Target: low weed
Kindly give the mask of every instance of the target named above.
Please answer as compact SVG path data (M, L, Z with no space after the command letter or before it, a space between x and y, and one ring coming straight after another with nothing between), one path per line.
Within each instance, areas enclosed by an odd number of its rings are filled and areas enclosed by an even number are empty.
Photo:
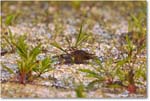
M6 17L5 24L7 26L13 25L18 15L18 13L14 14L11 14Z
M53 69L51 65L52 62L50 58L48 57L45 58L45 59L38 61L38 66L33 69L37 74L38 76L42 76L40 75L42 74L49 71Z
M120 46L122 47L122 51L127 54L127 56L117 62L117 69L119 66L119 71L123 73L120 75L122 75L126 76L125 77L124 81L127 82L128 91L131 93L135 93L137 88L136 85L143 81L139 80L141 79L146 80L146 58L144 57L140 57L142 54L146 52L146 18L144 14L143 13L139 13L139 14L135 16L136 15L131 15L131 20L129 20L129 28L130 35L129 32L126 36L125 40L126 44L124 46ZM139 65L136 65L137 64Z
M83 84L79 84L81 85L77 85L76 89L75 87L76 97L79 98L85 98L86 97L85 92L85 88Z
M39 45L35 47L32 49L30 49L28 45L27 45L25 41L25 37L24 36L20 36L18 40L17 39L16 43L13 43L15 46L18 54L20 58L21 59L17 60L17 64L18 74L16 74L20 83L23 84L24 84L29 80L32 75L31 74L33 70L33 68L37 67L38 63L37 65L36 59L37 55L39 55L41 51L40 46L42 45ZM10 68L3 65L3 67L9 71L11 73L13 73L13 69L12 71Z

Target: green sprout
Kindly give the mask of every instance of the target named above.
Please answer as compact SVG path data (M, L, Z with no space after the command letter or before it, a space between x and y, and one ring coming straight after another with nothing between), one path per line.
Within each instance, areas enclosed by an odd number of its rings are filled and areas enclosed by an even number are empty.
M85 88L83 84L81 84L77 86L75 90L77 98L85 98L86 97L85 92Z
M37 46L30 50L29 46L25 43L25 38L24 36L20 36L16 43L14 43L15 46L17 50L17 52L20 58L21 59L17 60L17 66L19 74L17 75L20 83L23 84L24 84L30 79L32 75L31 76L33 69L33 68L37 67L36 57L40 54L41 50L41 45L37 45ZM3 68L4 68L10 72L11 73L13 73L11 69L3 65L2 64Z
M49 57L46 57L46 58L40 61L39 60L38 66L34 68L34 71L39 75L37 76L41 76L41 74L42 74L49 71L53 69L51 65L52 62Z

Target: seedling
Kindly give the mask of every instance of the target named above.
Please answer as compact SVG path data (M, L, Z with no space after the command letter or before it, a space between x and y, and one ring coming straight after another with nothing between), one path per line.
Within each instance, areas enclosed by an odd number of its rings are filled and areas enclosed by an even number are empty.
M6 26L10 26L10 25L14 24L15 21L19 13L15 13L17 14L11 14L6 17L5 24Z
M85 88L83 84L81 84L77 86L75 90L77 98L85 98L86 97L85 92Z
M147 61L143 58L138 58L136 57L145 51L146 43L146 27L142 26L143 24L144 23L145 23L143 19L146 18L143 15L139 14L139 16L137 16L131 15L132 19L132 21L130 21L129 25L130 37L127 33L126 38L126 44L123 48L122 46L124 52L127 53L127 57L121 60L117 63L121 71L123 72L122 75L125 75L125 81L127 81L128 82L127 87L129 88L127 88L130 93L135 93L136 91L136 85L139 78L144 78L145 81L146 77L146 73L145 68L146 70L146 65L141 64L137 66L134 65L138 62L143 62ZM144 69L142 70L141 71L141 66ZM124 71L121 70L123 69Z
M40 61L38 61L38 66L33 69L37 74L38 76L42 76L40 75L42 74L49 71L53 69L51 65L52 62L49 57L46 57L46 58Z
M25 43L25 38L26 37L22 36L20 37L19 37L18 41L15 43L14 44L17 50L17 52L20 58L21 59L17 60L18 69L18 73L17 75L18 79L21 84L26 84L24 83L28 82L32 75L31 75L34 67L35 68L37 65L36 59L37 55L41 52L41 50L40 46L42 45L39 45L30 50L29 46ZM3 65L4 68L10 71L11 74L13 70L12 70L9 68Z
M101 62L98 58L96 58L94 59L95 63L99 66L96 66L92 64L94 70L86 69L79 69L79 71L86 73L86 76L92 78L96 79L94 80L93 81L89 83L87 87L89 88L87 89L92 89L93 88L95 84L101 83L106 79L104 77L105 73L104 68Z

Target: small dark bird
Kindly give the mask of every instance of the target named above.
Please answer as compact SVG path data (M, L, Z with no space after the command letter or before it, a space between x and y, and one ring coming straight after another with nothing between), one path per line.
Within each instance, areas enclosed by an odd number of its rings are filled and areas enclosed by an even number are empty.
M72 56L74 63L81 64L79 63L84 63L86 59L87 60L92 59L94 58L94 54L91 54L83 50L76 50L70 53L71 57Z
M71 50L68 54L63 54L56 56L52 57L54 58L58 58L58 59L61 65L62 64L67 64L72 63L81 64L86 62L86 60L93 59L94 59L95 56L93 55L95 54L91 54L83 50L79 50L73 49L75 50Z
M67 64L72 63L72 58L70 54L63 54L59 55L59 62L62 63Z

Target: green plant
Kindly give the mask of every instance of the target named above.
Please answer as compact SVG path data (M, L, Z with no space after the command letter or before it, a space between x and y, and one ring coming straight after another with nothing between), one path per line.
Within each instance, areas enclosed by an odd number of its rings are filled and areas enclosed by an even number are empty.
M125 40L126 44L122 47L122 51L127 54L127 56L123 58L125 59L120 60L117 62L118 74L124 75L125 79L123 80L127 82L129 92L131 93L135 93L136 91L136 87L135 85L140 82L139 78L144 78L142 79L146 80L146 61L145 57L138 58L138 56L139 56L145 52L146 46L146 24L145 20L146 18L144 14L143 13L139 13L139 15L131 15L132 20L129 20L129 30L130 34L128 35L127 33ZM142 62L145 64L134 65L140 62ZM120 76L119 76L120 78L122 77Z
M85 92L85 88L83 84L78 85L75 89L76 95L78 98L85 98L86 96L84 90Z
M76 37L76 41L74 46L72 47L78 48L81 44L87 40L88 40L89 36L89 35L83 32L82 33L82 29L83 25L81 25L80 30Z
M137 15L135 15L131 14L131 18L128 22L128 32L130 32L130 34L129 38L132 40L133 44L135 44L137 48L141 48L146 46L143 46L147 44L145 44L146 42L146 14L142 12L141 12Z
M46 57L46 58L40 61L38 61L38 66L34 68L34 71L38 74L36 75L41 76L41 74L42 74L49 71L53 69L51 65L52 62L49 57Z
M15 46L16 40L17 38L15 34L13 36L13 34L9 28L8 31L9 32L5 32L9 35L3 35L2 37L7 44L5 45L11 48L10 49L11 51L9 52L15 52L16 48Z
M103 66L101 62L98 58L95 58L94 61L98 66L92 64L92 66L94 70L86 69L77 69L80 71L86 73L86 77L94 78L96 80L94 80L88 84L87 88L89 89L93 88L95 84L101 83L105 80L104 76L105 78L105 71Z
M68 44L70 50L72 48L76 49L80 49L82 47L83 43L88 41L91 35L84 32L83 31L82 29L83 25L81 25L80 28L78 35L77 33L75 37L76 41L73 43L71 39L71 37L67 36L66 35L65 39Z
M64 52L68 54L68 52L64 49L62 48L60 44L55 41L52 43L51 44L51 45Z
M6 26L12 25L13 24L15 19L16 19L17 15L18 14L11 14L7 16L5 22Z
M68 36L65 37L66 42L68 43L69 49L72 48L77 48L78 50L79 46L81 46L82 43L88 40L89 36L88 34L82 32L82 25L81 25L79 33L77 34L75 43L71 43L71 38L70 40ZM64 49L62 48L60 44L55 41L56 42L52 42L51 45L57 48L66 53L69 53Z
M146 78L146 72L144 68L146 68L146 66L141 64L140 66L135 66L136 63L141 62L141 60L144 62L146 60L139 59L138 60L137 55L141 54L145 47L145 45L140 45L142 46L137 45L135 46L132 41L127 35L126 37L126 41L127 43L125 47L124 45L124 51L128 54L126 55L128 56L123 59L117 62L117 67L118 71L117 72L119 78L120 76L120 80L122 76L125 78L124 81L128 80L127 81L128 85L128 89L130 92L131 93L135 93L136 89L135 84L136 79L139 79L140 77L145 78ZM141 67L143 67L143 69L141 72ZM120 72L121 74L119 77ZM134 77L136 76L136 78Z
M33 70L33 67L34 69L37 65L36 58L39 53L40 55L41 50L40 46L42 45L39 45L34 48L30 50L29 46L25 43L25 38L24 36L20 36L18 40L14 44L17 50L17 52L20 58L21 59L17 60L18 70L18 79L20 83L25 84L26 82L26 81L30 80L31 76L32 76L31 74ZM10 69L7 69L9 68L3 65L4 68L10 71Z
M1 62L1 66L10 73L13 74L15 74L15 72L11 69L6 66L2 63Z
M95 88L95 85L99 84L97 85L101 84L101 86L105 87L109 87L113 88L122 87L124 86L122 82L123 81L125 76L123 75L123 71L120 71L120 69L115 67L117 66L113 64L115 63L113 59L114 58L110 58L102 64L101 62L102 61L98 59L100 58L95 58L94 61L93 61L90 63L93 68L91 69L93 70L89 69L79 69L79 71L86 73L86 77L94 78L93 79L93 81L89 83L87 87L89 90ZM120 79L119 80L115 80L116 75L117 77L118 75Z

